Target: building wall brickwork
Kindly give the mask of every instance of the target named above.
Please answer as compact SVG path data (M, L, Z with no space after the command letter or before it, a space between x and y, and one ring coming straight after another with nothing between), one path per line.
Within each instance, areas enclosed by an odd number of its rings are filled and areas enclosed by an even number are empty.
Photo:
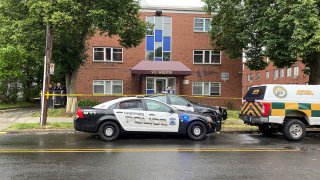
M284 71L283 77L280 77L280 69L273 66L272 62L270 62L270 63L266 69L261 71L252 71L243 65L243 72L242 85L243 83L242 93L243 97L245 95L249 87L256 85L269 84L307 84L309 79L308 75L304 74L303 70L304 70L305 66L301 61L297 61L291 68L291 76L287 76L287 69L289 68L283 68L283 73ZM296 77L294 74L294 67L298 67L298 74ZM278 70L278 77L276 78L275 79L274 72L276 70ZM269 72L269 78L266 78L266 73ZM251 80L248 79L248 76L252 75L250 76L252 76ZM259 78L257 77L260 76Z
M209 33L203 32L194 32L194 17L211 17L205 14L185 13L168 13L163 11L162 16L168 16L172 17L172 40L171 61L180 61L192 70L192 75L188 76L176 76L176 94L181 95L192 95L192 82L206 81L209 82L221 82L221 95L216 98L193 98L193 100L202 103L212 105L219 105L232 107L236 109L240 107L241 100L227 99L225 98L241 98L241 90L242 84L241 77L242 63L241 59L232 59L224 52L221 53L221 65L215 65L211 64L203 65L193 64L193 50L212 50ZM151 77L155 75L131 75L131 68L141 61L145 60L146 48L146 43L144 39L138 47L123 50L123 63L105 62L93 62L93 47L121 47L118 41L119 37L115 36L111 38L103 35L97 30L96 34L87 41L87 51L88 57L86 61L79 71L76 90L78 94L93 94L93 80L123 80L123 94L144 94L146 87L146 76ZM145 20L147 16L154 16L156 12L141 12L140 19ZM220 76L223 71L229 73L229 80L223 81ZM106 101L114 97L96 97L95 99L99 101ZM184 84L185 80L189 80L189 84ZM82 96L79 100L87 98ZM172 78L172 75L167 76Z

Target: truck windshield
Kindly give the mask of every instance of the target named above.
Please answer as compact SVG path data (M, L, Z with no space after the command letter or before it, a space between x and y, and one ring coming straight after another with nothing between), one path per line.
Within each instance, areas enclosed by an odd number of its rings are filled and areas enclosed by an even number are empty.
M266 88L266 86L259 86L257 87L251 87L244 97L244 100L248 101L263 100L265 94Z

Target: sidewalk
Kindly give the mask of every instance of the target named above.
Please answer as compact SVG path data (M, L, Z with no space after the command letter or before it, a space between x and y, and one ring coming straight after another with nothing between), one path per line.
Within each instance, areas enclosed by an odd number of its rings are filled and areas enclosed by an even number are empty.
M0 113L0 131L2 131L11 125L18 123L40 123L40 117L31 117L34 112L39 111L39 109L37 108L23 108L25 109L9 110L1 110ZM71 122L73 121L73 117L48 117L47 122Z

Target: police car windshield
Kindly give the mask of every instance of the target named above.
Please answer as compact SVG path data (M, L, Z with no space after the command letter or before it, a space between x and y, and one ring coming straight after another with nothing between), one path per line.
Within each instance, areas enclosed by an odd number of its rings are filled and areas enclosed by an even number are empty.
M251 87L244 97L244 100L249 101L259 100L263 100L265 94L266 88L266 86L260 86L256 87Z

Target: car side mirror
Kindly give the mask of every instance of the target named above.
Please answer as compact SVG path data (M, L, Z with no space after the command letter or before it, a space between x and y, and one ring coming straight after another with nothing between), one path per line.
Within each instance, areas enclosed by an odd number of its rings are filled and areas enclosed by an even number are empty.
M189 107L191 107L191 104L189 103L186 105Z
M172 109L168 112L171 114L175 113L176 112Z

